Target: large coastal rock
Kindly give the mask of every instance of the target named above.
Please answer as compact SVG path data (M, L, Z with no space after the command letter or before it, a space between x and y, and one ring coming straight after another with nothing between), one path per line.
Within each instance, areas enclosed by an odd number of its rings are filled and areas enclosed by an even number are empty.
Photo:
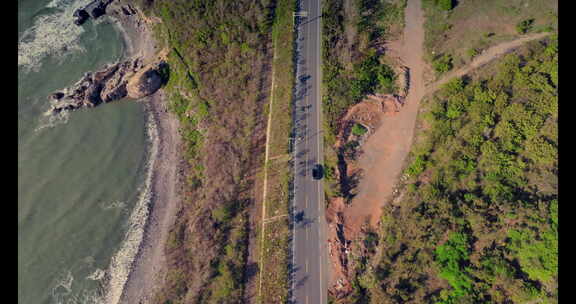
M129 97L135 99L144 97L152 94L158 90L162 84L162 80L160 75L156 69L156 67L149 67L137 73L132 77L128 83L127 88L127 92Z
M155 92L159 87L154 76L142 76L142 74L151 75L144 72L154 71L157 74L154 69L148 68L144 69L141 60L137 58L133 60L129 60L119 63L107 66L99 71L92 73L87 73L75 84L71 87L55 93L51 94L49 98L52 104L52 111L57 113L63 110L73 110L85 107L94 107L104 102L105 103L124 98L128 95L128 84L134 78L140 79L135 85L136 88L134 96L146 96Z

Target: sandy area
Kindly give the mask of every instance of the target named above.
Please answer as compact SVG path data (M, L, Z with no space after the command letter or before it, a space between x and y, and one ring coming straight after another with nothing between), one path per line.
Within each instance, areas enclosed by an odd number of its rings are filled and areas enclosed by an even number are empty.
M165 260L164 248L169 230L173 225L179 204L177 190L179 178L179 146L178 121L172 114L167 112L163 97L163 92L161 90L151 96L143 99L147 113L153 120L156 127L157 135L155 139L158 150L155 158L152 163L151 199L148 206L149 214L144 231L144 235L122 294L120 303L151 303L157 286L161 286L165 271ZM156 59L158 53L151 33L142 18L134 16L125 16L119 17L112 15L119 24L124 36L127 49L125 57L133 57L137 56L143 58L146 64ZM115 1L110 8L114 10Z
M179 140L178 129L178 122L171 114L166 112L162 99L162 93L158 92L148 100L148 115L152 115L157 124L158 136L158 154L153 167L152 196L150 206L150 212L144 234L144 238L140 246L140 250L134 262L132 271L125 286L121 303L150 303L156 287L160 286L165 272L165 260L164 248L168 235L169 230L174 222L178 206L177 186L179 157L177 151Z
M400 41L396 41L387 45L388 54L394 57L398 56L401 63L409 69L409 88L404 105L400 111L394 115L385 116L381 121L379 128L371 135L363 146L363 153L358 162L364 173L362 181L359 185L358 194L353 200L351 206L345 209L344 216L344 221L348 227L360 227L362 223L368 221L375 228L380 218L381 207L391 195L402 168L403 163L410 149L412 141L419 104L425 92L423 76L425 64L423 58L424 29L423 25L424 17L419 0L409 0L405 12L406 24L403 35ZM347 239L353 239L354 235L346 235ZM347 234L353 234L352 230Z

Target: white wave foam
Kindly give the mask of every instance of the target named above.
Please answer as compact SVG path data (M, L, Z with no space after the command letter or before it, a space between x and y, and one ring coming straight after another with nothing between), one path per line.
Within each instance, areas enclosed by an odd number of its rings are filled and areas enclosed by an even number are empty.
M158 153L158 131L157 126L152 114L150 112L147 116L146 128L150 149L148 160L146 164L146 174L143 186L128 222L129 227L121 246L119 250L112 258L106 282L106 293L103 301L108 304L115 304L119 303L121 297L135 258L137 254L144 235L144 230L149 213L149 206L151 198L151 193L153 169Z
M52 0L45 6L48 8L57 8L61 6L63 5L61 4L73 2L73 0Z
M92 280L96 280L95 281L103 279L106 273L104 270L97 268L96 269L91 275L90 275L85 278L87 279Z
M158 154L158 129L156 123L152 114L148 112L146 124L147 138L149 142L150 151L146 165L146 175L143 184L139 189L139 197L129 218L128 223L128 229L120 248L112 258L107 272L98 268L90 275L86 279L94 280L100 282L101 286L98 290L84 290L79 294L72 294L72 287L73 277L71 271L66 271L64 275L59 278L52 291L54 303L61 304L71 304L75 303L90 304L117 304L119 303L135 259L143 239L144 235L144 230L149 214L149 206L152 195L151 191L152 185L153 168ZM117 206L125 204L123 202L117 201L105 206L109 206L113 205ZM93 262L93 257L86 257L84 262L89 263ZM145 103L144 107L149 107Z
M70 113L69 111L64 110L59 113L52 113L51 109L44 113L44 114L39 120L39 124L34 131L35 132L39 132L47 128L51 128L61 124L63 124L67 123L69 119Z
M120 201L114 201L110 202L104 202L100 204L100 206L103 210L118 209L124 209L126 206L126 202Z
M76 9L88 4L91 0L53 0L45 7L52 8L57 8L58 10L52 14L38 16L35 21L33 26L25 31L18 43L18 65L32 69L38 68L41 60L47 56L61 55L73 51L85 51L78 43L79 37L84 31L81 26L76 26L73 22L73 14Z
M65 271L56 279L56 283L52 290L52 296L56 303L64 303L64 298L70 294L72 290L72 285L74 278L72 275L71 271Z

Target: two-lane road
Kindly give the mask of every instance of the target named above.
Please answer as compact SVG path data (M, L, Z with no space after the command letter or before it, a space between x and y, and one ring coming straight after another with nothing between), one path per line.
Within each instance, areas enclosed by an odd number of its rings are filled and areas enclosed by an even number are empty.
M296 141L294 151L295 155L294 204L293 258L292 297L294 303L311 304L322 304L327 303L327 289L326 226L324 213L324 193L321 179L313 179L312 170L316 164L323 164L321 121L321 100L320 95L321 73L321 58L320 54L321 44L321 5L320 0L304 0L299 2L299 12L308 16L299 18L297 30L297 39L296 96L295 107Z

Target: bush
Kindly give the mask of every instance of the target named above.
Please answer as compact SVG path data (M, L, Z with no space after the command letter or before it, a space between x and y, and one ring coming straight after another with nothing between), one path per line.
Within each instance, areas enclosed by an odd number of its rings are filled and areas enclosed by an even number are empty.
M479 54L478 50L474 48L470 48L469 50L468 48L467 54L471 59L475 57Z
M449 54L446 54L438 56L434 59L432 64L435 71L439 74L443 74L452 69L453 66L452 61L452 56Z
M384 64L380 64L378 55L372 55L355 67L354 75L354 79L351 84L351 95L354 100L358 101L365 97L367 94L371 94L377 91L384 93L390 93L394 91L395 87L394 85L395 75L394 71L388 66Z
M440 266L440 277L448 281L453 289L452 293L444 297L447 303L466 295L471 290L473 281L463 266L469 259L468 254L469 250L468 239L466 235L462 233L451 233L449 240L445 244L438 246L435 252L436 254L436 260Z
M408 168L406 172L409 176L416 176L423 172L426 166L427 162L423 156L419 154L414 160Z
M356 122L352 128L352 133L357 136L362 136L368 132L368 129L362 125L357 123Z
M517 32L521 34L524 34L528 32L532 27L534 20L535 19L527 19L520 22L516 25Z

